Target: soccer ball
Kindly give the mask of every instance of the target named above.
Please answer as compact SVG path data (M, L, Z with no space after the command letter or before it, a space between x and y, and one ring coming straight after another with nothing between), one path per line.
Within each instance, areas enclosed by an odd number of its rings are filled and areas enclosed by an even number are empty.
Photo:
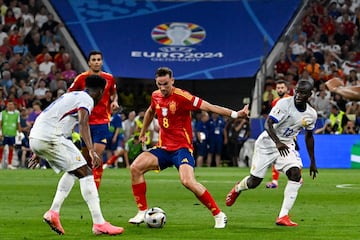
M161 208L157 207L154 207L149 209L145 212L145 216L144 221L147 225L148 227L153 228L161 228L165 225L166 221L166 213Z

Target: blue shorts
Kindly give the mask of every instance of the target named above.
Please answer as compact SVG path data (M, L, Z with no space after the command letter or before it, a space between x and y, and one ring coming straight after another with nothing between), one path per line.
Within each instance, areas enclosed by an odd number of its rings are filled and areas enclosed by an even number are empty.
M7 145L11 146L15 145L15 136L13 137L4 136L3 140L3 144L4 146Z
M182 148L176 151L167 151L163 149L159 148L154 148L148 151L158 158L158 163L160 170L162 170L172 166L175 166L179 170L179 166L183 164L187 164L193 167L195 166L195 162L194 158L192 154L188 149L184 148Z
M110 134L109 129L109 125L107 124L97 124L95 125L90 125L90 131L93 143L93 144L97 143L106 145L107 143L107 139ZM85 144L82 140L82 146L85 146Z
M208 152L214 154L221 154L222 152L223 146L223 142L222 138L218 138L214 137L216 138L210 138L209 143L209 147Z
M200 156L206 157L207 153L207 143L205 142L198 142L195 144L196 148L196 153L199 157Z

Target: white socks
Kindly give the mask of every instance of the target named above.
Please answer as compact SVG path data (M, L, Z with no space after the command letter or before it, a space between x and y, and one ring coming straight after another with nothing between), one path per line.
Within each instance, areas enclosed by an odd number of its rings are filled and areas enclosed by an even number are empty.
M67 197L71 190L75 182L76 177L66 172L67 173L64 173L60 180L59 180L56 193L54 198L50 209L56 212L60 212L60 209L66 197Z
M247 176L241 180L238 184L236 184L235 188L236 192L245 191L243 190L248 190L247 181L250 176Z
M100 202L97 189L92 175L88 176L87 176L80 179L80 187L82 195L87 204L91 214L93 221L94 224L101 224L105 223L105 221L102 214L100 206Z
M279 218L284 217L282 216L288 215L289 212L293 206L295 202L297 197L298 191L302 185L301 183L289 180L285 188L284 193L284 197L283 202L279 216Z

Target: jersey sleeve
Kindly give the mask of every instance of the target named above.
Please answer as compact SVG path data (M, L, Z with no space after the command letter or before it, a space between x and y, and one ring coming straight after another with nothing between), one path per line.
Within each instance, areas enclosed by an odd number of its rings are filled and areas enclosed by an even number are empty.
M83 85L82 83L83 79L83 75L81 74L79 75L75 78L73 82L68 89L69 92L83 90Z
M273 119L276 123L281 121L287 114L287 110L286 101L282 101L284 100L282 99L280 100L279 100L271 110L269 114L269 117Z

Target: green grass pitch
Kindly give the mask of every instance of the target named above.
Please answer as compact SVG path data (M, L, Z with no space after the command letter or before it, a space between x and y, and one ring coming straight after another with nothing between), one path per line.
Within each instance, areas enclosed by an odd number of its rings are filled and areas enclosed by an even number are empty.
M292 220L300 224L295 228L276 226L274 222L280 209L286 180L283 174L280 178L280 187L276 189L265 189L265 182L270 179L270 170L265 180L257 189L243 192L232 207L225 207L225 196L237 181L248 174L248 169L241 168L198 168L195 173L198 181L204 184L209 190L217 201L220 207L228 215L228 226L224 229L213 229L214 221L210 213L197 199L194 195L180 184L176 169L171 168L160 173L150 172L146 174L148 199L149 207L158 206L165 210L167 214L167 223L163 229L150 229L143 224L138 226L127 223L128 219L136 214L136 209L132 195L129 169L105 169L102 185L99 191L102 209L105 219L116 225L124 227L126 231L120 236L94 236L91 231L92 225L90 214L81 196L78 181L63 206L61 212L61 221L66 233L62 237L50 230L47 224L42 222L42 216L49 208L60 176L50 170L0 170L0 240L17 239L27 240L50 239L100 239L104 238L140 240L161 239L267 239L273 240L286 239L306 240L321 239L360 239L360 185L359 180L360 170L352 169L319 169L319 175L314 181L310 178L308 169L303 170L304 185L300 190L296 203L291 212Z

